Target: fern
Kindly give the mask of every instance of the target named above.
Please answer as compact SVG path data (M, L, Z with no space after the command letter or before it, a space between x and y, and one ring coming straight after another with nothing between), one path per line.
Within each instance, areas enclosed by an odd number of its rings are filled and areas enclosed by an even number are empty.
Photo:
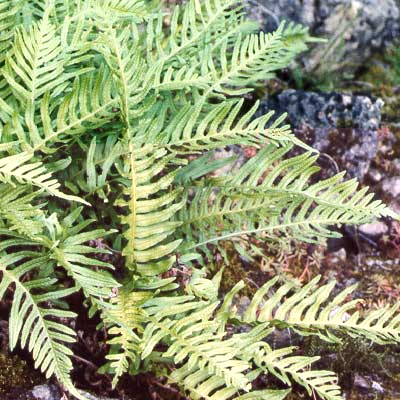
M396 305L373 311L362 317L357 310L351 316L348 312L355 308L359 300L345 302L346 297L355 290L355 286L349 287L331 299L331 294L335 285L335 281L321 287L317 286L320 277L316 278L292 295L283 300L293 288L296 283L290 282L280 287L272 297L262 305L263 297L271 288L276 283L276 279L265 284L255 295L252 302L243 317L245 323L270 321L275 319L278 324L283 323L303 334L314 334L329 342L336 342L341 340L333 332L338 331L343 331L352 337L363 336L367 339L380 344L399 343L398 328L400 323L397 313L398 306Z
M80 398L79 394L75 388L69 376L72 366L70 358L72 352L66 345L75 341L75 331L61 323L55 322L52 318L72 318L76 315L69 311L53 308L43 307L43 303L53 302L65 297L74 292L76 288L64 289L58 289L54 287L57 280L53 278L38 278L23 282L24 275L32 273L36 269L44 268L48 260L45 256L24 250L4 255L4 250L12 246L30 246L35 243L19 238L10 240L3 240L1 246L3 254L0 259L0 269L2 273L2 280L0 286L0 297L2 298L8 287L13 284L14 290L13 302L10 314L9 336L11 349L15 349L19 340L22 347L27 346L35 361L35 367L40 369L49 377L54 374L65 386L71 393ZM38 289L43 293L35 293Z
M278 329L290 329L303 336L316 335L326 341L337 343L346 335L382 344L399 343L400 319L396 305L364 314L354 311L357 300L345 301L355 288L349 288L332 298L334 283L319 286L318 278L301 288L292 280L279 286L276 278L258 290L244 315L238 315L234 306L235 296L245 285L241 281L220 301L219 294L221 271L209 280L208 256L214 247L222 249L224 241L253 236L274 241L295 239L319 243L337 234L330 226L363 223L382 216L398 218L392 211L352 180L345 182L343 173L321 181L315 181L317 153L294 136L282 116L267 115L256 117L258 102L248 108L241 97L288 64L314 40L305 28L284 22L273 34L257 33L257 27L245 19L243 7L237 0L190 0L167 15L159 4L137 0L78 1L68 0L0 1L0 286L0 297L14 295L9 315L10 346L28 347L36 364L47 376L54 375L75 398L83 399L71 379L74 331L60 321L76 318L69 308L69 295L81 291L90 317L97 313L109 335L109 354L101 372L112 374L115 387L123 374L159 371L162 363L167 379L193 399L281 400L287 396L294 381L309 394L328 400L337 400L341 397L335 373L314 368L316 359L291 347L271 348L270 335ZM253 145L259 152L236 172L211 179L209 174L233 160L212 160L210 151L230 145ZM271 385L271 376L277 378L281 385ZM294 147L302 153L290 156Z
M364 188L357 193L357 182L353 180L342 182L343 174L339 174L326 180L307 186L307 182L318 169L315 165L316 156L308 153L282 161L282 157L291 149L292 145L284 145L280 147L269 145L260 150L258 154L246 163L236 175L213 184L198 188L190 206L181 214L186 238L193 241L196 247L244 235L265 233L272 238L284 235L308 242L338 235L325 227L335 224L360 224L373 217L396 216L379 201L372 201L372 194L366 195L368 188ZM210 201L211 196L217 188L218 194ZM236 229L243 225L242 231Z

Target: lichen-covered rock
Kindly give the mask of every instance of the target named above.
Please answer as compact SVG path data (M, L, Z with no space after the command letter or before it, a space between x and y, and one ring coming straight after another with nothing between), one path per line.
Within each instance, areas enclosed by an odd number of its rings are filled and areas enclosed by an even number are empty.
M328 70L338 70L346 66L347 70L352 70L363 63L374 51L379 50L391 43L400 35L399 9L396 0L258 0L247 0L249 15L258 22L265 31L273 31L282 20L288 20L303 24L309 27L313 35L328 39L328 43L317 45L313 51L303 58L304 65L307 70L322 73Z
M287 90L273 97L268 97L261 102L260 113L264 113L270 110L276 110L278 115L288 112L288 120L297 136L305 142L322 153L321 162L324 168L324 175L328 177L339 170L346 170L351 177L356 177L361 180L368 171L372 159L376 156L378 149L378 133L381 117L381 109L384 103L379 99L375 99L365 96L334 93L322 93Z

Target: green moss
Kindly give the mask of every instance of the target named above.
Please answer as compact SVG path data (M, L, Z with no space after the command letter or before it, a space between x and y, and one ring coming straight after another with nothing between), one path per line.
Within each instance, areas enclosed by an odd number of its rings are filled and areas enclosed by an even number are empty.
M22 360L17 356L11 356L0 353L0 399L12 399L16 400L28 398L26 396L22 396L22 392L32 389L36 385L43 383L44 380L42 376L32 368L29 367L26 362Z
M386 121L398 121L398 117L400 104L400 96L398 92L398 87L400 84L400 47L394 46L388 49L381 55L375 55L373 61L367 69L362 73L358 79L358 82L364 84L366 89L375 95L383 99L385 103L383 110L383 116Z

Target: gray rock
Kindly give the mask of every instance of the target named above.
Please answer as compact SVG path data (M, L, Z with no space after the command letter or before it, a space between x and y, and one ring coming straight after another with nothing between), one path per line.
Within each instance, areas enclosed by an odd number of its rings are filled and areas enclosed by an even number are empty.
M324 175L330 176L339 170L346 170L351 177L356 177L361 180L368 171L372 159L376 156L378 149L378 131L381 119L382 100L363 96L335 93L322 93L287 90L273 97L267 97L262 101L259 113L265 113L270 110L276 110L278 116L287 111L288 120L297 136L312 147L320 151Z
M382 182L382 189L384 193L394 199L399 196L400 196L400 176L397 177L387 178L383 181Z
M381 188L382 196L385 200L391 210L396 213L400 215L400 176L393 177L384 179L381 183Z
M383 178L383 177L382 173L378 170L377 169L373 169L371 168L368 173L368 177L372 183L376 184L380 182Z
M235 160L212 172L214 176L222 176L233 172L237 172L244 163L245 163L246 159L244 151L240 146L236 145L231 145L224 148L219 148L214 150L212 158L214 160L233 158Z
M361 225L359 228L360 232L368 236L377 237L385 235L389 231L389 227L383 222L381 221L377 221L375 222Z
M400 32L399 17L400 13L396 0L255 0L247 0L248 12L251 17L260 23L263 29L269 32L275 30L280 21L285 20L293 21L308 26L313 35L328 39L327 43L317 45L314 50L303 58L303 62L307 70L321 73L343 68L345 62L347 69L353 69L362 64L372 53L383 48L394 41Z
M354 384L357 388L367 390L371 389L371 385L368 379L358 374L356 374L354 378Z
M60 392L57 386L50 384L46 384L42 385L36 386L32 389L31 395L37 400L63 400L64 398ZM88 400L119 400L117 399L113 399L108 397L96 396L84 391L79 390L80 394L81 394Z
M346 261L347 257L346 249L342 248L341 249L335 252L330 254L332 264L340 264Z
M34 387L32 391L32 395L35 399L40 400L60 400L61 398L61 394L57 386L50 384L47 384L43 385L39 385Z

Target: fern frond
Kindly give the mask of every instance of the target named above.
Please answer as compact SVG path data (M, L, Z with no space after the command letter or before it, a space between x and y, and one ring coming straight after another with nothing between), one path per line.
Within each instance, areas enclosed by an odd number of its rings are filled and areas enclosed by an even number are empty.
M293 348L285 348L276 350L272 350L267 343L263 343L254 353L254 360L256 365L267 373L271 373L285 384L291 387L291 382L294 381L306 389L310 398L313 394L317 394L321 399L330 400L341 400L342 396L340 388L337 384L338 378L333 372L324 370L311 370L310 367L315 361L319 360L319 357L293 356Z
M41 103L41 107L42 131L39 137L28 137L19 126L18 122L14 121L15 125L20 141L27 147L27 151L32 152L42 151L49 152L55 151L49 146L61 141L65 142L74 136L76 136L90 129L98 128L107 124L114 116L112 111L114 106L118 105L118 99L115 95L109 72L106 67L101 67L98 72L88 73L76 78L71 91L65 96L55 112L50 105L50 97L46 94Z
M161 171L165 171L170 161L175 157L173 153L168 155L166 150L154 150L149 146L133 152L129 156L129 169L126 176L129 180L124 190L127 200L119 204L128 208L128 215L122 218L122 223L127 226L124 236L128 242L122 253L127 257L127 266L142 275L146 276L159 274L169 269L173 261L170 257L181 241L177 240L167 240L174 232L179 223L171 219L184 203L176 202L179 190L168 191L174 178L176 170L161 177L157 177Z
M89 0L87 6L90 10L96 14L97 18L106 19L120 20L137 23L137 22L141 22L149 18L149 11L146 2L142 0L107 0L103 1L99 0Z
M243 394L239 394L237 388L226 386L226 384L222 378L206 371L194 372L190 371L187 365L185 365L175 371L169 376L171 383L175 383L182 387L185 393L190 393L191 399L196 400L204 399L209 400L227 400L231 399L240 400L284 400L291 390L256 390ZM248 376L249 381L257 377L250 373Z
M211 95L213 93L222 93L226 95L241 95L251 90L248 87L263 79L269 79L274 76L274 72L290 64L293 59L301 52L307 49L306 43L310 40L307 29L283 22L275 32L269 33L260 32L259 34L253 34L238 37L233 48L231 58L228 60L226 56L229 43L226 40L221 46L219 62L220 62L220 68L211 67L210 70L213 74L213 79L214 83L206 93Z
M198 246L232 238L237 236L263 233L272 238L277 238L281 235L292 237L308 242L336 236L328 227L332 225L351 224L361 224L368 220L382 216L394 216L393 212L380 201L373 201L373 194L366 195L368 187L357 191L358 183L354 180L342 182L343 174L339 174L333 177L308 186L309 179L318 169L315 165L316 156L308 153L282 161L283 156L290 150L291 146L277 147L271 144L259 151L258 155L249 160L235 176L226 179L197 190L189 208L181 212L181 218L185 235ZM215 189L219 190L216 194Z
M337 334L341 332L353 337L363 337L379 344L400 343L400 315L398 311L398 305L388 306L379 310L372 311L363 316L359 311L351 312L361 300L357 299L349 301L345 299L355 291L355 285L340 292L331 300L331 295L335 286L335 281L319 287L318 283L321 278L317 277L301 288L296 290L296 281L290 281L276 288L277 278L269 281L257 291L243 317L243 322L251 324L267 322L272 325L280 327L290 327L304 335L317 335L324 340L336 343L341 340ZM277 290L271 295L267 294L274 289Z
M131 366L134 370L138 370L141 360L140 356L141 348L141 336L143 333L146 321L146 314L141 306L153 296L150 292L132 292L127 290L121 289L116 297L111 299L111 307L107 310L103 310L103 320L109 327L108 332L112 338L107 342L112 346L107 358L111 363L111 369L114 376L113 381L114 386L117 384L118 380Z
M25 275L46 264L46 257L33 256L31 252L22 251L0 256L0 269L2 276L0 287L0 298L2 298L7 288L12 285L14 289L14 294L10 318L9 330L10 346L13 350L19 340L22 347L28 347L35 361L35 367L39 369L49 377L54 373L63 385L75 396L80 399L84 399L77 391L72 383L70 376L72 365L70 358L72 352L66 345L74 342L76 333L71 328L53 320L54 317L61 318L70 318L75 317L74 313L54 308L44 308L42 304L59 300L74 292L75 288L54 290L55 279L47 278L32 279L26 282L22 279ZM38 294L38 290L42 291L42 294Z
M172 357L176 364L187 363L188 371L200 373L205 370L207 374L223 378L227 386L235 387L239 390L250 390L250 384L243 372L250 368L248 363L236 358L237 349L221 341L225 333L218 333L219 325L218 321L211 319L218 303L207 305L195 302L190 302L169 307L160 312L155 313L154 307L148 306L151 301L146 304L146 311L149 315L150 323L146 326L143 336L144 347L142 354L143 359L149 356L157 344L162 340L171 342L169 348L164 354L165 357ZM192 310L188 316L175 320L167 317L176 315L176 312Z
M107 308L106 302L112 295L112 289L118 287L119 285L107 270L114 268L110 264L86 255L95 251L99 253L107 253L108 251L104 249L95 249L86 244L90 240L94 240L105 237L108 233L102 229L98 229L86 232L81 232L85 227L94 221L87 220L75 226L70 227L66 224L55 226L55 235L52 239L44 242L49 249L50 253L50 259L55 260L58 265L63 267L74 280L78 288L83 290L87 298L91 298L93 302ZM81 210L77 209L69 218L76 218Z
M16 98L26 107L25 112L26 122L32 136L37 134L34 127L35 123L34 114L40 98L47 92L51 92L55 91L59 94L65 87L65 82L72 77L70 74L64 72L64 66L68 60L68 55L62 50L60 37L56 33L56 27L50 22L47 12L40 22L34 24L28 29L22 27L17 30L13 50L6 58L6 64L4 70L4 75L8 83L11 87Z
M190 0L181 9L179 6L175 7L170 24L170 29L167 36L162 29L163 19L162 15L155 16L148 23L146 35L146 49L147 59L150 65L157 62L169 67L171 63L176 62L183 64L184 57L192 57L198 51L204 49L203 44L210 44L214 49L218 49L222 38L227 40L233 37L239 31L246 31L254 29L254 25L252 26L242 19L242 7L237 0L207 0L203 3L196 0Z
M310 150L310 148L298 140L291 132L289 126L283 124L284 115L272 121L273 111L259 118L253 118L259 105L258 101L248 112L243 113L244 99L228 101L210 106L206 112L199 114L196 106L189 103L184 104L179 110L173 109L177 107L167 101L158 108L150 111L148 123L141 128L141 135L146 141L159 146L172 147L175 151L187 153L213 149L240 143L259 147L260 143L271 143L282 144L293 143ZM165 119L171 112L174 116L169 121Z
M1 0L0 3L0 66L3 66L5 56L9 50L12 45L16 27L19 25L18 20L18 14L21 10L23 6L24 0L15 1L5 0Z
M53 178L51 173L49 173L41 162L28 163L32 159L32 155L28 153L20 153L15 155L3 157L0 160L0 182L7 183L14 187L16 183L29 185L40 188L52 196L71 201L75 201L87 204L88 203L76 196L68 195L63 193L59 190L60 184L57 180Z
M33 206L32 203L33 199L37 196L37 193L32 193L26 194L26 189L22 186L13 186L0 184L0 219L2 222L1 226L6 227L11 231L15 231L28 237L30 237L40 233L43 231L43 225L41 218L43 215L43 211L38 207Z
M120 141L118 141L116 136L109 135L104 143L97 141L96 137L93 138L88 149L86 163L86 181L79 186L86 192L91 193L97 192L102 199L108 201L107 195L104 193L103 189L109 182L110 171L118 159L124 152ZM96 172L101 170L101 173Z

